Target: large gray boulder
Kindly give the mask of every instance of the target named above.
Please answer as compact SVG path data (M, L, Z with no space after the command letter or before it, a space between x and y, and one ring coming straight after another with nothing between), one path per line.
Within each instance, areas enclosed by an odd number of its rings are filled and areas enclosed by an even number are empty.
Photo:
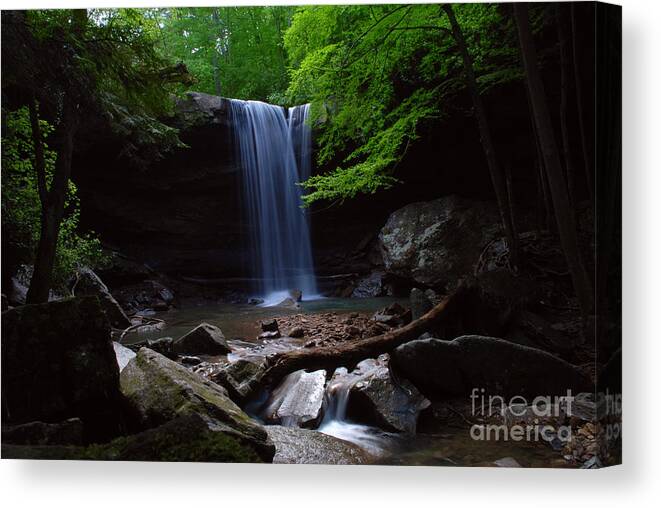
M281 424L288 427L298 427L311 426L321 420L326 380L326 370L320 370L310 373L300 370L287 375L271 394L263 410L262 414L267 421Z
M180 354L193 354L224 355L231 351L221 330L216 326L206 323L202 323L188 333L176 340L173 345L173 352Z
M409 380L428 397L434 400L448 396L468 397L477 389L476 395L489 394L510 398L518 395L529 398L540 396L564 396L569 389L574 394L593 390L591 382L581 369L545 351L512 343L498 338L470 335L448 341L432 338L413 341L400 346L391 354L391 364L396 373Z
M412 203L392 213L379 234L379 246L386 271L393 274L426 286L445 288L452 286L460 279L472 273L483 249L489 242L500 235L499 216L493 203L472 201L456 196L448 196L433 201Z
M109 322L96 297L88 296L35 305L27 305L2 312L2 405L3 423L22 423L31 421L56 422L78 416L84 422L87 435L91 438L110 435L118 430L122 397L119 388L119 371L112 343Z
M180 417L195 414L201 416L214 431L224 433L252 448L261 459L269 462L273 456L274 450L262 426L256 423L237 406L229 397L225 389L165 357L147 348L143 348L137 354L136 358L130 361L120 375L121 391L129 400L137 415L139 422L143 428L153 428Z
M111 294L107 287L101 280L94 271L85 267L78 270L77 279L74 287L74 291L77 296L89 295L98 297L102 307L107 316L110 323L114 328L125 329L132 325L131 323L119 304Z
M357 445L317 431L299 428L271 425L265 427L268 434L277 449L272 463L287 464L328 464L339 465L366 464L374 461L373 457Z

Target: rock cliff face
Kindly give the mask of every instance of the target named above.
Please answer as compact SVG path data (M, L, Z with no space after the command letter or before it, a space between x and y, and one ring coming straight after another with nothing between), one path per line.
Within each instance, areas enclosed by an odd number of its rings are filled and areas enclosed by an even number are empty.
M189 147L179 149L145 169L137 169L122 155L118 140L101 128L90 128L90 138L74 157L74 176L81 197L83 225L97 232L106 243L156 270L173 274L211 278L243 278L249 275L247 250L250 227L242 213L241 173L234 148L230 100L204 94L191 92L177 101L174 114L166 122L180 130L180 138ZM493 200L493 194L473 118L458 115L450 121L426 133L398 166L399 184L392 189L337 204L321 203L311 209L311 236L317 274L322 276L352 273L364 277L381 264L377 235L393 212L412 203L433 200L454 194L478 200ZM529 170L527 155L519 152L510 165L518 189L531 188L531 192L520 192L519 200L534 195L535 174ZM513 136L511 125L518 125L508 114L509 108L500 108L494 119L494 130L510 125L507 137ZM520 96L513 92L512 98L500 97L498 101L508 104Z
M104 142L96 141L76 159L74 179L79 186L85 225L98 232L104 241L160 271L193 274L236 275L244 272L242 250L247 230L241 222L239 170L233 152L229 100L192 92L186 99L177 102L175 115L168 122L180 129L180 138L189 147L179 149L159 162L143 170L134 168L117 153L118 145L110 135ZM93 165L94 171L86 170Z

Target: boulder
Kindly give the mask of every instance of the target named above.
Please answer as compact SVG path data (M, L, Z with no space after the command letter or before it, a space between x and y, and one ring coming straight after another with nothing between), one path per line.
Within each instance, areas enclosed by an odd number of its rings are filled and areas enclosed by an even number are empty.
M364 278L359 280L351 295L354 298L364 298L386 296L388 293L388 289L385 283L385 273L381 271L376 271Z
M354 444L317 431L292 427L286 427L271 425L265 427L268 434L277 449L272 463L287 464L336 464L340 465L357 464L368 464L374 460L366 451Z
M298 326L293 328L287 333L287 336L294 338L300 338L304 337L305 333L305 329L302 327Z
M279 307L291 309L298 309L301 307L299 303L293 298L291 297L287 297L277 304L276 306Z
M417 288L413 288L410 293L410 303L412 315L412 319L415 320L427 313L427 312L433 308L433 304L423 290Z
M160 282L155 280L146 280L141 282L124 286L113 291L114 296L124 309L131 312L139 312L150 309L160 311L168 310L174 303L175 297L172 290Z
M280 424L289 427L296 427L313 426L321 420L324 397L324 390L326 382L326 370L320 370L310 373L300 370L287 375L273 391L263 408L261 414L267 422Z
M85 424L86 434L89 439L107 437L121 428L121 394L119 388L119 370L111 339L111 330L107 317L96 297L86 296L35 305L27 305L5 311L2 315L2 375L3 423L20 423L33 421L58 422L71 417L80 417Z
M241 463L270 462L273 456L273 447L270 454L260 455L247 443L239 437L217 429L216 425L197 414L193 413L178 417L156 428L147 430L133 435L118 438L106 444L87 447L75 446L21 446L2 444L2 458L30 459L148 461L189 462L220 462Z
M432 399L438 399L447 396L470 396L476 389L479 396L483 393L511 398L518 395L528 397L566 395L568 389L574 394L592 390L590 379L577 367L544 351L512 343L502 339L473 335L464 336L448 341L433 338L413 341L400 346L391 354L391 364L395 372L410 380L423 394Z
M106 286L97 275L94 271L85 267L78 270L77 276L77 280L74 286L73 291L77 296L90 295L98 297L102 307L107 316L112 327L121 329L125 329L132 325L131 323L119 304L111 294Z
M135 358L136 355L134 351L120 344L119 342L113 341L113 346L115 353L118 366L120 372L124 369L131 359Z
M2 426L2 442L20 445L83 445L83 422L78 418L71 418L62 422L54 423L46 423L37 421L13 426Z
M278 331L279 329L278 323L276 319L269 319L271 320L263 321L260 324L260 325L263 332L271 332Z
M251 394L256 392L261 385L261 381L266 370L266 359L263 357L254 357L249 359L241 358L234 361L214 372L211 377L217 383L224 387L228 391L231 398L238 402L244 402Z
M262 426L256 423L237 406L228 396L224 388L192 372L186 368L147 348L143 348L121 373L120 380L122 390L136 412L141 428L153 428L180 417L194 414L198 415L216 432L221 432L251 448L263 461L270 461L273 456L274 450Z
M173 350L174 339L170 337L163 337L155 339L150 339L125 345L134 352L138 352L141 348L146 347L163 355L171 359L176 359L178 355ZM149 324L144 326L150 326Z
M433 201L412 203L392 213L379 234L379 245L386 272L411 280L418 284L446 289L452 288L458 280L472 273L482 251L489 242L500 235L500 219L496 208L492 203L473 201L456 196L447 196Z
M292 289L288 291L290 296L295 302L301 302L302 300L302 291L299 289Z
M429 401L409 382L403 379L396 382L390 374L387 355L383 355L377 359L368 359L360 362L355 370L348 374L342 369L338 369L333 377L331 384L350 385L347 414L350 418L383 428L385 430L415 434L419 412L431 405Z
M231 351L221 330L217 327L206 323L202 323L187 334L176 340L173 345L173 351L180 354L196 354L219 355L227 354Z

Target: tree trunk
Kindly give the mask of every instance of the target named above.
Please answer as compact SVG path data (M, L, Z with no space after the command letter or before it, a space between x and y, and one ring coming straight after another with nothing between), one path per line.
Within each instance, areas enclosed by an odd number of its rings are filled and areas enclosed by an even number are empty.
M526 76L530 95L530 99L546 171L561 243L566 257L574 288L584 315L590 314L595 303L590 280L581 260L577 236L567 194L567 189L554 136L551 120L546 101L544 88L537 65L537 59L528 16L528 8L526 3L515 3L514 8Z
M564 6L556 5L556 18L560 51L560 87L561 91L560 112L560 122L562 139L563 153L565 164L569 200L573 210L576 210L575 181L575 170L573 164L568 122L569 108L570 64L571 57L569 43L569 34L565 22L567 21L563 13Z
M33 273L25 302L30 304L47 302L51 285L60 226L64 210L65 201L71 169L71 163L73 148L73 141L76 125L71 107L66 100L60 125L58 129L61 141L55 166L51 187L42 200L40 236L36 254Z
M571 2L571 8L572 47L577 109L577 116L578 116L585 175L590 198L591 206L594 210L595 203L594 188L593 167L587 140L584 114L582 90L582 83L580 77L580 64L578 47L576 34L575 3Z
M510 262L514 268L518 268L519 258L518 240L511 218L511 204L508 198L505 179L497 160L484 106L478 89L471 58L463 34L450 4L444 4L442 7L448 16L452 29L452 34L462 58L466 83L471 95L482 144L496 196L502 222L510 253Z
M215 37L213 41L212 54L212 63L214 86L215 94L219 97L221 94L221 86L220 77L219 58L218 51L216 47L216 41ZM221 26L218 10L217 8L213 8L212 13L213 20L215 25L218 30Z
M440 326L446 321L456 316L461 310L472 294L472 288L468 286L460 286L455 292L445 298L425 315L401 328L390 331L381 335L343 343L339 345L295 350L277 355L270 361L270 365L263 376L261 386L266 386L275 384L288 374L301 369L315 370L324 369L332 370L340 366L351 367L366 358L373 358L393 350L400 345L416 339L423 333Z

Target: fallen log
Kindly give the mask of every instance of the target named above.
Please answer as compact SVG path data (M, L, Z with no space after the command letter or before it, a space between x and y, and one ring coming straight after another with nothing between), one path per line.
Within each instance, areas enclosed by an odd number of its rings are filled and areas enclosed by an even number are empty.
M301 369L312 370L326 369L331 370L343 366L350 369L364 359L377 357L381 354L389 352L402 344L416 339L425 332L441 328L447 323L452 323L464 310L474 291L474 287L467 285L461 285L456 291L447 296L427 313L404 327L392 330L380 335L344 343L336 345L297 350L279 354L270 358L260 384L264 386L271 386L281 380L286 375Z

